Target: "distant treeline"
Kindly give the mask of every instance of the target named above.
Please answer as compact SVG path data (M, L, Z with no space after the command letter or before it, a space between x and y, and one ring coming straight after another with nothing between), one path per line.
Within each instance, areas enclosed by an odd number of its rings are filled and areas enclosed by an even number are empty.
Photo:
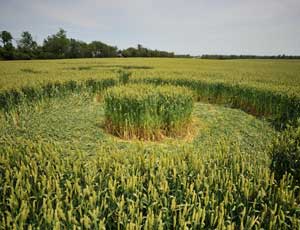
M207 55L198 56L198 58L205 59L218 59L222 60L229 59L300 59L300 56L290 56L282 54L282 55L265 56L253 55L209 55L205 54Z
M189 55L176 55L172 52L168 52L164 51L148 49L139 44L136 48L132 47L123 50L119 50L116 46L112 46L99 41L95 41L88 43L78 40L72 38L68 38L65 30L61 29L55 34L50 35L44 40L42 45L38 45L31 35L28 31L23 32L20 39L14 39L9 31L0 31L0 59L9 60L48 59L78 58L108 57L189 57ZM14 40L17 46L14 46L13 42Z
M29 31L22 32L20 39L14 39L9 31L0 31L0 59L9 60L49 59L78 58L109 57L168 57L191 58L194 56L186 55L175 55L174 52L170 52L157 50L153 50L146 48L139 44L135 47L131 47L121 50L116 46L112 46L99 41L93 41L89 43L71 38L68 38L65 30L61 29L55 34L49 35L43 42L40 46L33 38ZM193 58L210 59L218 59L222 60L231 59L300 59L300 56L289 56L285 55L269 56L245 55L210 55L206 54L201 56L196 56Z

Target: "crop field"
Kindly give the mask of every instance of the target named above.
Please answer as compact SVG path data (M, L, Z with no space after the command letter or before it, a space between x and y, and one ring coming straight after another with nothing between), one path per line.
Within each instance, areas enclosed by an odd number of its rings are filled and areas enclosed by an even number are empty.
M300 60L228 60L224 61L170 58L104 58L100 59L44 60L0 62L0 229L229 229L300 229L300 182L298 173L300 166ZM281 152L288 153L292 161L287 162Z
M105 59L84 59L62 60L45 60L23 61L0 62L0 89L2 90L27 86L34 86L57 81L62 82L70 80L79 81L89 79L100 79L112 77L118 77L118 70L126 70L132 72L132 78L138 78L150 77L159 78L181 78L201 80L205 82L224 83L252 87L291 94L299 94L300 90L300 81L299 77L300 67L300 60L294 60L227 60L223 61L213 60L183 59L140 58L122 59L107 58Z

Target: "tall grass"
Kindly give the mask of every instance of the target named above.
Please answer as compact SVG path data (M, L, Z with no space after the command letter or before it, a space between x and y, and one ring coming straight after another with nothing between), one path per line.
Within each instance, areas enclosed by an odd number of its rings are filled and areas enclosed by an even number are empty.
M195 92L196 96L199 101L206 101L210 103L215 103L228 105L235 108L239 108L254 115L270 119L274 126L279 130L286 128L287 125L297 126L297 120L300 116L300 97L293 95L282 94L278 92L258 89L244 86L232 85L225 83L209 83L193 79L189 80L185 78L149 78L145 77L140 79L133 79L134 82L151 83L157 85L169 84L187 87Z
M186 89L181 87L167 86L163 87L150 85L141 84L137 85L132 84L130 85L115 87L107 91L104 97L105 107L105 128L111 133L123 138L137 138L141 139L154 140L162 138L164 136L170 136L183 135L190 122L193 105L193 97L191 92Z
M77 82L73 80L62 82L47 83L47 84L40 86L32 87L28 86L28 87L25 86L19 89L8 90L0 92L0 110L4 111L8 111L13 108L22 103L29 103L47 98L58 97L62 97L70 93L75 92L84 91L89 91L93 93L102 91L107 88L118 84L118 80L111 78L107 78L109 79L104 79L97 81L93 79L89 79L85 81L81 82Z
M87 90L94 92L101 91L106 88L122 83L122 84L130 82L135 83L149 83L157 85L169 84L186 87L192 90L199 101L205 101L211 103L225 104L235 108L239 108L247 112L260 117L265 117L271 121L276 129L280 130L285 129L288 125L297 126L297 120L300 116L300 100L299 96L294 94L290 95L274 91L263 90L257 88L235 85L231 85L227 83L222 83L204 82L200 80L181 78L165 78L144 77L140 79L128 79L126 73L124 78L119 80L116 78L109 78L100 80L90 79L78 82L74 81L48 83L42 86L28 87L25 86L19 89L13 89L4 91L0 91L0 110L6 111L23 102L29 102L42 99L46 97L62 96L72 91Z
M279 136L275 139L270 152L270 156L272 160L271 165L271 170L274 171L275 177L279 181L285 173L290 173L294 178L296 184L300 185L300 126L296 127L297 128L288 127L285 131L281 132ZM300 118L298 122L300 125Z
M14 139L7 138L5 144L0 144L0 211L0 229L150 229L287 229L300 229L300 197L295 188L291 186L293 182L292 177L286 176L277 185L273 175L263 162L267 156L262 152L243 152L237 147L220 143L213 152L200 152L193 148L185 147L180 148L175 152L162 148L146 149L142 145L123 150L117 148L111 143L95 154L88 156L84 153L68 154L68 149L63 149L48 141L37 140L33 142L22 138Z

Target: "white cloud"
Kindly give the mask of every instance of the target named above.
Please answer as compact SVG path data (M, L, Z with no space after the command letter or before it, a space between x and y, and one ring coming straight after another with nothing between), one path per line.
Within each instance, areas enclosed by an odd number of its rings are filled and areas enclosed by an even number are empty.
M1 4L0 13L0 26L15 31L28 28L38 35L51 34L60 27L65 28L75 38L88 41L99 39L123 47L140 43L152 48L167 49L181 53L190 52L194 54L205 52L218 52L239 53L245 50L255 53L262 52L277 52L279 47L287 53L300 53L298 38L300 34L300 28L297 23L300 19L300 0L229 0L225 1L215 0L93 0L70 0L64 1L54 0L50 1L30 0L24 1L12 0Z

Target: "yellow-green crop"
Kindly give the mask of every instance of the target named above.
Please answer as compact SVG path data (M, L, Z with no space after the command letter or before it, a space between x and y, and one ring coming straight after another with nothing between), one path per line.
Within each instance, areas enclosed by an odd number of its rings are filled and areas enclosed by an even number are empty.
M293 174L286 173L278 180L270 168L269 146L277 132L274 128L284 128L289 123L296 125L295 121L300 115L300 60L228 60L224 61L187 59L133 58L121 59L101 59L0 62L0 229L233 229L300 229L300 192ZM158 87L164 90L165 84L189 88L198 102L194 103L193 115L199 120L196 127L199 131L190 141L173 138L155 142L125 141L107 134L102 125L105 120L105 101L101 100L104 92L114 85L120 87L119 96L123 105L128 93L139 99L139 90L146 86L151 91ZM288 145L282 150L291 149L291 160L295 143L286 135ZM126 92L133 83L142 88ZM170 116L182 116L177 110L171 110ZM121 70L131 73L120 78Z
M150 140L156 140L166 136L184 135L185 130L190 123L193 106L193 96L191 92L185 88L173 86L157 86L142 84L129 84L108 89L104 97L105 107L105 126L108 131L118 136L125 138L136 138Z

